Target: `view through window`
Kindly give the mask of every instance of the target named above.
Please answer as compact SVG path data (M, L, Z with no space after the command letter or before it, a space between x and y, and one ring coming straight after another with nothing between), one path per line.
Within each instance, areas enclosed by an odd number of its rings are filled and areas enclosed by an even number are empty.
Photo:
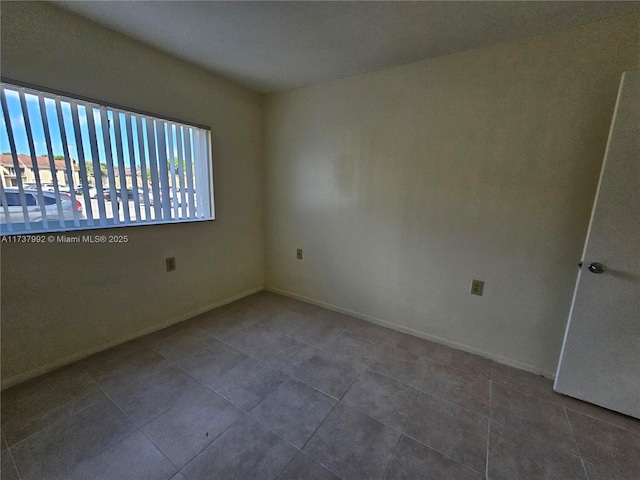
M62 231L149 224L210 220L214 218L210 131L206 128L155 117L93 102L7 83L1 83L0 153L0 230L3 235Z

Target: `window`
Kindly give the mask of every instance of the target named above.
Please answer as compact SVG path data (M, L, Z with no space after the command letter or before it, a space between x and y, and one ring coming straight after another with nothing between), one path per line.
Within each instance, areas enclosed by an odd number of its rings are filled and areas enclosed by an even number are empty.
M91 229L151 224L214 220L213 187L209 128L156 117L88 100L4 82L0 84L1 107L0 130L0 231L3 235Z

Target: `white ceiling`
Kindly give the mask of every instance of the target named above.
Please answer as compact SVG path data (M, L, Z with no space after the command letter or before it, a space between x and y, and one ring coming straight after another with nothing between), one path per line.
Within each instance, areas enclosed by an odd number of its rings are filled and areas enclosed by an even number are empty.
M284 2L223 2L85 1L54 1L61 7L178 57L215 72L251 89L261 92L271 92L298 87L512 40L623 13L640 8L640 2L557 1L539 2L514 1L510 2L404 2L396 1L374 2L310 2L306 1Z

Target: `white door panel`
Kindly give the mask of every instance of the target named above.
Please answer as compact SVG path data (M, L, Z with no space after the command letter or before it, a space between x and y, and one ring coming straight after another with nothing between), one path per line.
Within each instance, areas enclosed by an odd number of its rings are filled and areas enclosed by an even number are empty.
M640 418L640 70L634 70L623 75L582 260L583 265L579 273L554 388L559 392L623 413ZM603 273L592 273L588 267L595 262L602 263L606 267Z

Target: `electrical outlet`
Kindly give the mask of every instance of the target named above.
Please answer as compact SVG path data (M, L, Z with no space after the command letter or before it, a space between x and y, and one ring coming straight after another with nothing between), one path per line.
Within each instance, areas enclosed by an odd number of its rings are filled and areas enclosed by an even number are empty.
M166 258L166 270L167 272L174 271L176 268L175 257L168 257L170 258Z
M303 258L303 249L299 248L298 248L296 253L296 257L298 260L302 260Z
M472 282L471 286L470 293L476 295L481 296L483 295L484 281L477 280L473 279Z

